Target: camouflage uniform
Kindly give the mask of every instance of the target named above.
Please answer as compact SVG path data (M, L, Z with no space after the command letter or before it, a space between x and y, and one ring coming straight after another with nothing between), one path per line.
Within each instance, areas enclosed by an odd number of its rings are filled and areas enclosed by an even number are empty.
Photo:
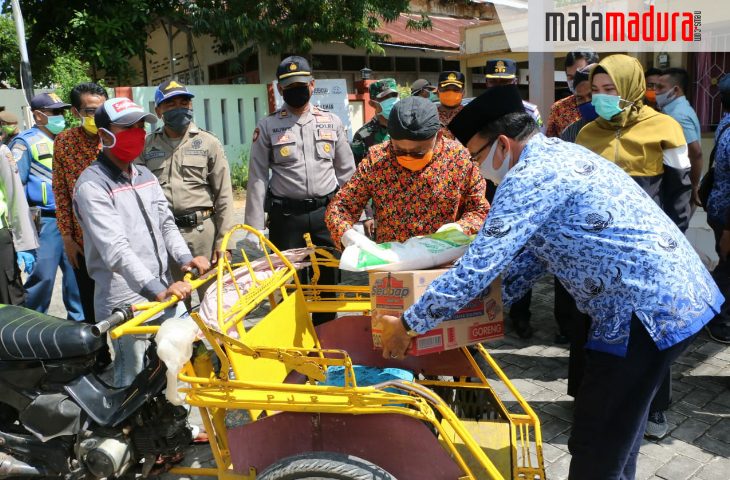
M390 139L386 126L380 123L378 113L373 118L359 129L353 136L352 149L356 166L360 163L372 146L380 144ZM391 78L387 78L372 83L369 87L369 93L372 100L377 101L390 94L398 92L395 80Z

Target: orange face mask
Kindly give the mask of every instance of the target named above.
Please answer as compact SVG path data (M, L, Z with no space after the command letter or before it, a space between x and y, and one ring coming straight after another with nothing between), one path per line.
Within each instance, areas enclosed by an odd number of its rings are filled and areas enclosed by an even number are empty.
M439 100L442 104L446 106L451 107L458 105L461 101L463 96L463 92L449 91L439 92Z
M645 96L647 100L653 103L656 103L656 91L654 90L646 90L645 92Z
M416 158L408 156L396 156L398 163L402 166L412 171L417 171L421 170L430 163L433 155L433 151L431 149L424 157L420 158Z

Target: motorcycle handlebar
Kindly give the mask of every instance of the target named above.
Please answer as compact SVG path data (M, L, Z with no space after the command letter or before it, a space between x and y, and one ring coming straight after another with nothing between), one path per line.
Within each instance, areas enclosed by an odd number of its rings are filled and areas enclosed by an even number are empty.
M130 306L126 306L122 308L118 307L114 309L112 314L108 317L92 326L91 331L92 335L98 338L111 329L125 322L133 317L133 313Z

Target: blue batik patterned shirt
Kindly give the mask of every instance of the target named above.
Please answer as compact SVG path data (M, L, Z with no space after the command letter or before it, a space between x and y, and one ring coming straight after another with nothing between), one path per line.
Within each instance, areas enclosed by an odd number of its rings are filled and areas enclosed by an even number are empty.
M730 128L719 138L720 133L730 121L730 113L724 113L722 118L716 130L715 139L716 150L715 155L715 175L712 189L708 199L707 212L708 218L715 223L725 224L726 220L726 211L730 204Z
M428 331L478 295L503 271L503 297L506 305L518 299L544 274L554 273L574 298L580 310L593 317L586 348L626 356L632 314L636 314L660 349L665 349L698 332L719 310L724 298L692 247L677 227L632 178L614 164L578 145L536 134L527 143L517 163L507 174L498 189L485 224L463 257L453 268L432 283L421 298L403 315L409 326L420 333Z

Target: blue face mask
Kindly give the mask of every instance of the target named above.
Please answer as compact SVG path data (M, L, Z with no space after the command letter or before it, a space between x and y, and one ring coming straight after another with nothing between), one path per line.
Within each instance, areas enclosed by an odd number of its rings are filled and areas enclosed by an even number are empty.
M578 109L582 117L588 121L593 121L598 117L598 113L596 112L596 108L591 102L587 102L578 106Z
M437 94L436 96L433 91L430 91L429 94L429 100L432 102L434 102L438 100Z
M50 116L46 115L48 122L45 126L49 131L55 135L59 133L64 130L65 126L66 126L64 117L61 115Z
M621 101L627 102L616 95L612 95L596 93L592 95L592 104L595 108L597 114L602 118L606 120L609 120L618 114L622 112L624 108L618 107Z
M382 101L380 103L382 110L379 114L386 119L388 119L391 112L395 104L398 103L399 99L397 96L393 98L389 98Z

